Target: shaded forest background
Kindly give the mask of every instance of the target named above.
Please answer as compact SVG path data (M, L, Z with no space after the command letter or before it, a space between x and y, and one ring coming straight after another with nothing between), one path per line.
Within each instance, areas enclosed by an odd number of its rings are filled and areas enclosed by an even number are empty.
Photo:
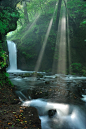
M20 14L20 17L17 23L17 29L13 32L7 35L7 39L10 40L14 41L17 45L18 68L24 70L34 70L40 51L49 25L49 23L53 15L53 23L49 36L45 50L41 64L39 71L45 71L49 72L52 71L53 60L55 59L58 62L59 55L57 51L57 55L54 56L55 50L55 46L56 42L57 32L56 28L58 27L57 19L57 15L59 15L58 19L62 17L61 16L63 10L63 6L65 6L66 10L66 17L68 14L69 24L69 29L70 43L71 59L71 63L69 66L67 58L67 73L69 73L69 67L71 67L72 71L73 74L77 74L76 73L85 75L86 73L86 57L85 59L86 51L86 5L85 1L81 0L68 0L67 3L64 0L59 2L61 2L61 10L58 4L58 6L55 12L54 14L54 12L57 0L31 0L29 1L24 1L17 4L17 9ZM67 53L69 52L68 48L66 49ZM59 12L60 14L58 14L58 8L60 9Z
M66 18L68 14L69 25L69 29L70 43L71 60L71 64L69 64L68 58L67 61L67 75L69 72L69 68L71 68L72 72L72 74L78 74L86 76L86 57L85 59L86 51L86 2L82 0L68 0L70 1L61 0L55 1L57 0L31 0L21 1L17 0L15 1L13 0L12 2L8 1L8 2L1 0L0 3L0 11L1 11L0 15L1 19L0 24L0 69L1 73L7 76L6 69L8 67L9 63L8 55L7 44L6 40L10 40L14 41L17 45L17 52L18 68L24 70L34 70L40 51L41 47L42 47L43 43L51 18L53 18L53 22L45 50L41 64L39 71L43 71L50 72L52 71L53 60L57 60L55 61L58 62L59 54L54 55L54 54L56 50L55 46L56 42L58 23L58 20L56 20L61 18L62 11L64 11L63 9L64 5L66 9ZM69 48L68 50L68 46L66 52L68 55ZM57 3L57 7L55 11L55 9ZM1 77L2 79L2 74Z

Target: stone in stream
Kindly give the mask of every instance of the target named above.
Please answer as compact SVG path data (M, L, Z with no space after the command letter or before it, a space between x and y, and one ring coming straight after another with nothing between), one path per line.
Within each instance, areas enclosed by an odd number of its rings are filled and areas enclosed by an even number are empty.
M56 109L52 109L48 111L48 115L51 119L56 113Z

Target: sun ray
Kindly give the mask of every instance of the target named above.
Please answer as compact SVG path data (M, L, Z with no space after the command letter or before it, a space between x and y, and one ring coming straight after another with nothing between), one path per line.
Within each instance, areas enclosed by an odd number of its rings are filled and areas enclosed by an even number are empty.
M58 65L57 73L61 73L66 74L66 15L64 10L63 15L61 21L61 34L60 39L59 52Z
M53 21L53 19L55 12L57 8L58 2L57 2L55 6L54 12L49 24L45 37L42 47L40 51L38 59L35 67L35 71L38 72L39 69L41 64L42 59L45 49L47 42L51 29Z
M62 8L63 10L61 15L63 16L60 16L60 18L58 26L57 36L55 49L54 58L53 62L52 73L55 73L66 74L66 69L67 59L66 55L67 55L66 51L67 47L66 34L67 30L66 29L66 23L67 25L66 20L66 9L64 5L63 8L61 6L61 10Z
M57 73L57 67L58 61L58 57L59 45L60 41L61 29L61 23L59 19L58 29L57 34L56 44L55 47L55 51L54 55L53 60L52 73L54 73L52 74Z
M39 18L40 16L40 14L36 14L34 18L35 18L35 19L28 29L27 30L23 36L21 40L22 41L24 37L25 37L35 24Z

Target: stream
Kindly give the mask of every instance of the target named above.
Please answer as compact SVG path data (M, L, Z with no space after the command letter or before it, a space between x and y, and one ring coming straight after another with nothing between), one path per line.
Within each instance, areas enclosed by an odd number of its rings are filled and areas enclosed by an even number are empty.
M10 73L10 75L9 77L12 83L17 87L16 92L17 96L21 99L22 103L22 106L31 106L36 108L38 112L40 120L41 120L41 128L44 129L86 129L86 77L81 76L67 75L57 74L53 75L40 72L40 74L41 76L34 77L34 76L27 77L29 76L22 76L26 73L22 72L17 72L13 73ZM29 72L27 72L31 74L33 71Z
M10 63L8 69L7 67L7 72L10 74L9 78L14 85L16 86L16 90L15 92L16 94L22 102L22 106L31 106L36 108L38 112L39 116L39 118L41 121L41 128L44 129L86 129L86 77L81 76L67 75L61 74L57 74L53 75L52 73L39 72L38 71L37 76L33 74L36 71L23 71L19 69L17 69L17 51L16 44L12 41L7 41L8 48L9 52L9 59Z

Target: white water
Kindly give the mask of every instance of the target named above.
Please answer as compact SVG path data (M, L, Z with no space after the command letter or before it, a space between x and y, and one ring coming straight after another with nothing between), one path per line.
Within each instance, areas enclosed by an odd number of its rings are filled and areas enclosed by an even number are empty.
M39 117L41 121L41 128L44 129L86 129L86 115L82 108L80 108L80 106L66 104L56 103L47 102L40 99L34 99L36 100L27 101L23 102L22 106L29 106L27 107L31 106L36 108L39 114ZM56 109L57 113L56 111L56 115L55 113L54 115L51 119L48 115L48 111L53 109Z
M28 73L32 73L36 71L22 71L23 70L17 69L17 48L16 48L16 44L12 41L7 40L8 50L9 51L9 62L10 62L10 65L7 71L6 71L10 73L14 73L15 72L17 73L17 72L25 72L25 73L28 72ZM38 72L38 73L41 73L41 72ZM43 73L43 72L42 72ZM45 73L45 72L44 73Z
M6 71L9 72L21 72L21 70L18 70L17 67L17 51L16 44L12 41L7 40L8 49L9 53L9 59L10 65L8 70Z
M16 61L17 57L17 53L16 55L17 52L16 45L13 41L9 41L7 40L8 49L9 53L9 60L10 64L8 72L9 70L10 72L13 71L17 70L17 59Z
M85 103L86 101L86 95L82 95L83 98L80 99L83 100Z

